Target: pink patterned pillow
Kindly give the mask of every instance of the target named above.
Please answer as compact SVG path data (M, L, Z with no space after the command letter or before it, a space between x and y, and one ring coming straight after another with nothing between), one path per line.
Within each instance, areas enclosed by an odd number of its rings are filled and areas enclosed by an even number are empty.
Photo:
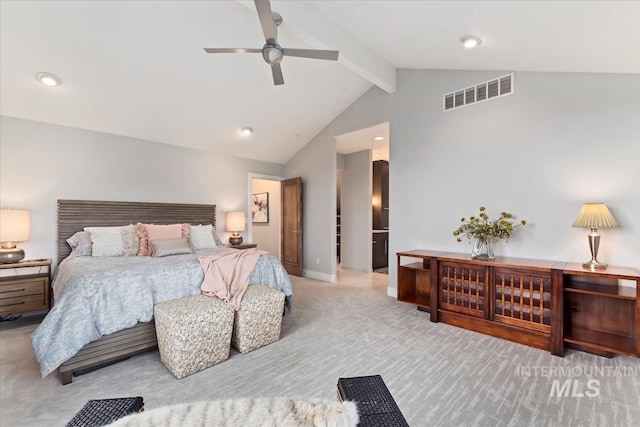
M189 224L181 224L161 225L136 223L136 229L140 242L140 246L138 256L151 256L153 253L153 247L149 242L152 240L188 237L189 233Z

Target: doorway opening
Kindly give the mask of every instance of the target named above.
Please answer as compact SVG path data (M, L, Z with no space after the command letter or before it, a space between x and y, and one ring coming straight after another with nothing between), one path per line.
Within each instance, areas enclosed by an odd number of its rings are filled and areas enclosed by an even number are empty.
M259 249L266 251L280 260L281 260L281 223L282 225L281 212L282 198L281 191L281 182L286 178L274 176L249 173L249 177L247 223L247 236L250 243L256 244Z
M337 194L336 231L336 271L347 270L387 273L389 256L389 158L389 123L387 122L336 137L337 166L336 171Z

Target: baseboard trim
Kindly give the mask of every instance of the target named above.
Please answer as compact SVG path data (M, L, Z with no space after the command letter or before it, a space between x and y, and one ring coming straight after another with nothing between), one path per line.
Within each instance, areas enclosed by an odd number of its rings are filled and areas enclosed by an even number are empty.
M336 275L334 274L327 274L314 271L310 270L303 270L303 276L309 278L322 281L333 283L336 281Z
M387 290L387 295L389 296L397 299L397 288L392 287L388 287Z

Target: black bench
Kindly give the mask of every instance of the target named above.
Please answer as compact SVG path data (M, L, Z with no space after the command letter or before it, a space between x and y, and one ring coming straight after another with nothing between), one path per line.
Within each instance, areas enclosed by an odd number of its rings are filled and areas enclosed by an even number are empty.
M406 421L380 375L370 376L346 378L340 378L337 385L338 391L338 396L341 401L347 400L355 402L358 409L360 421L358 425L364 427L410 427Z
M67 425L66 427L99 427L108 425L120 418L130 414L143 411L144 403L142 397L131 397L129 398L123 398L103 399L89 400Z

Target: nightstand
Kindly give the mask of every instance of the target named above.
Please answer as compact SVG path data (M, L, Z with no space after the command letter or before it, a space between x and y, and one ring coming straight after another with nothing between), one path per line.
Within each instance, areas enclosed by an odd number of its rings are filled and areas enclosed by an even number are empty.
M230 248L239 249L241 250L242 249L257 248L257 244L251 243L243 243L239 245L229 245L231 244L224 245Z
M50 287L51 259L40 259L36 260L26 260L16 263L4 264L0 264L0 315L6 315L38 310L45 310L50 308Z

